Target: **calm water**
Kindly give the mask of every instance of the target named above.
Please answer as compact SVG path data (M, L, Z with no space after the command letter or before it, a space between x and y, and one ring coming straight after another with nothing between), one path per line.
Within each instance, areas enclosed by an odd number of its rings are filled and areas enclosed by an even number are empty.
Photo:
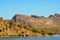
M17 38L0 38L0 40L60 40L60 36L59 35L55 35L55 36L43 37L29 37Z

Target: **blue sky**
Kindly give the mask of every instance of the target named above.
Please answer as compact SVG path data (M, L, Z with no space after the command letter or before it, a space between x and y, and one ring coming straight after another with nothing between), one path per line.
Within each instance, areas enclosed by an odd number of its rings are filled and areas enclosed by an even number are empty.
M19 14L30 15L34 14L35 15L48 17L49 15L57 13L60 13L60 0L0 0L0 17L3 17L5 19L11 19L15 14Z

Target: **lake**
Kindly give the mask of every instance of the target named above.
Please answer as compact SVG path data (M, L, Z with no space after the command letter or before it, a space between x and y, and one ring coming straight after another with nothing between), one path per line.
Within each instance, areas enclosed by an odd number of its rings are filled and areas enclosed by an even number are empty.
M50 36L38 37L24 37L18 38L20 37L14 38L0 38L0 40L60 40L60 35L53 35L55 36Z

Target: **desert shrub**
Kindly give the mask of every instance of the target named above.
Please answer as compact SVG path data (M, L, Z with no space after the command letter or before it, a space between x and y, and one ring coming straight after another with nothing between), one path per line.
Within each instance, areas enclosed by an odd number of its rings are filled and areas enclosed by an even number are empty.
M2 32L1 28L0 31L1 32Z
M0 21L3 21L3 18L1 16Z
M26 29L30 29L29 28L26 24L22 24L22 27Z
M39 32L43 34L46 34L51 35L56 34L56 32L52 30L48 29L43 29L45 28L39 30Z
M18 37L22 37L22 33L18 33Z
M50 35L56 34L57 33L52 30L47 30L47 32L46 33Z
M45 33L49 35L51 35L56 34L55 30L43 28L42 30L41 28L41 33Z
M12 25L16 23L12 20L10 20L10 25Z
M46 32L46 30L44 29L40 29L40 31L39 32L43 34L47 33Z
M38 28L37 27L33 27L30 29L34 32L38 32Z

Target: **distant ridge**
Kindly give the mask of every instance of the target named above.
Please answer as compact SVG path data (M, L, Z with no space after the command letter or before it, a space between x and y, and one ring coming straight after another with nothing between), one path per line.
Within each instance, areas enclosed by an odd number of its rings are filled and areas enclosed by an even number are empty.
M52 27L59 26L60 26L60 14L57 14L51 15L47 18L43 16L39 16L33 15L29 16L25 15L17 14L11 19L17 22L25 23L26 24L29 26L33 26L42 27L40 28L45 27L51 26L50 27L54 26ZM28 24L29 24L30 25L28 25Z

